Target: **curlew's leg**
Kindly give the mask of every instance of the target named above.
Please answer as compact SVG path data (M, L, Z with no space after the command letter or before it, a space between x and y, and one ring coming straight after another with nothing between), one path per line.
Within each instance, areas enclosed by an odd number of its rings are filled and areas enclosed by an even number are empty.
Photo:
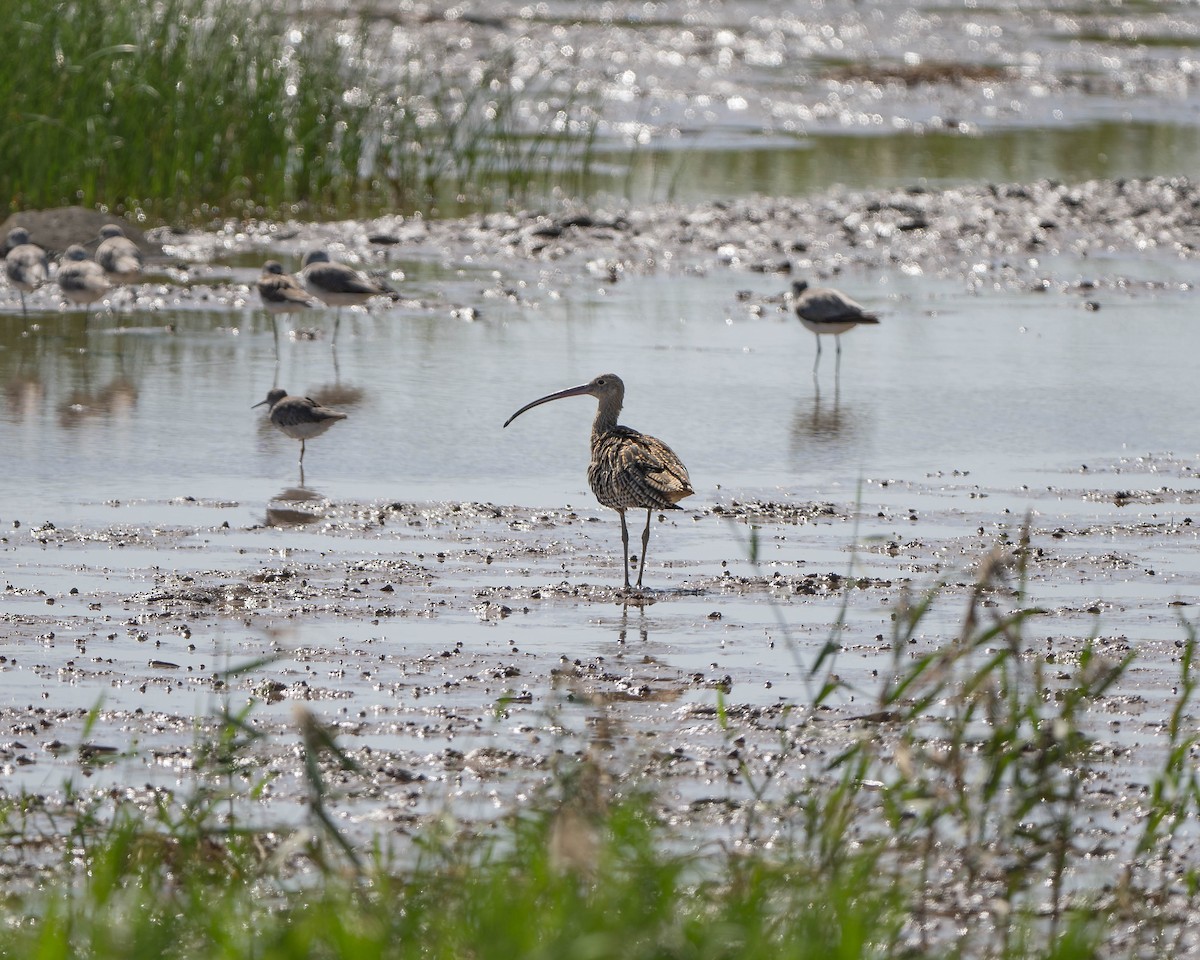
M640 561L637 585L640 590L642 586L642 579L646 558L650 533L650 523L652 510L648 508L646 523L642 536L642 551Z
M619 511L621 522L622 544L622 563L624 574L624 586L625 590L629 590L630 586L629 579L629 564L628 560L629 550L629 539L624 508Z
M23 290L19 290L21 300L23 319L27 320L27 311L25 298Z
M814 334L816 341L817 348L814 360L813 371L814 376L816 375L821 355L822 348L819 334Z
M835 376L840 376L841 345L840 335L835 337L836 354Z
M331 345L336 346L336 342L340 325L340 312L341 308L338 307L335 313L335 323Z
M299 462L302 468L305 450L305 440L301 438L301 452Z

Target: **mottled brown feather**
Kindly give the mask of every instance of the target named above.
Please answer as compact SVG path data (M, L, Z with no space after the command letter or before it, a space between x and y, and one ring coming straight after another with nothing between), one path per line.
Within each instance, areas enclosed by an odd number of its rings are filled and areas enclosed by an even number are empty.
M620 510L636 508L668 510L679 509L676 502L694 494L686 468L675 453L662 441L624 426L616 426L592 437L591 461L588 470L588 483L601 505Z

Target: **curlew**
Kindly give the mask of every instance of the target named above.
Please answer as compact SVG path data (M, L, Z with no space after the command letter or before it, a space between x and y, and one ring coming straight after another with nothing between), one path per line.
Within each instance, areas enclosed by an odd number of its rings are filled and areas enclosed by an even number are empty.
M139 279L143 268L144 256L137 244L127 238L121 226L111 223L102 227L99 232L99 242L95 258L102 268L110 281L121 284L133 283Z
M811 287L804 281L795 281L792 288L795 311L803 326L817 337L817 349L813 370L815 376L821 355L821 335L831 335L835 337L837 361L836 365L839 372L841 352L840 335L860 324L876 324L880 322L877 316L868 312L860 304L833 288Z
M299 278L305 289L327 305L336 308L334 333L332 339L335 344L340 321L341 308L362 305L374 297L383 295L396 300L395 292L347 265L332 260L324 250L313 250L304 255Z
M76 306L83 306L85 323L89 305L104 297L111 288L103 269L96 261L89 259L86 251L81 245L76 244L69 246L64 254L55 277L64 296Z
M252 406L269 405L270 419L273 425L287 436L301 442L300 464L302 469L306 440L324 434L335 422L346 418L347 414L329 409L309 397L290 396L282 388L275 388L268 392L266 399Z
M26 293L32 293L48 279L48 262L46 252L39 246L31 243L28 231L22 227L15 227L8 232L6 243L5 270L10 283L17 288L20 294L23 315L27 318Z
M620 513L623 551L624 588L629 591L629 537L625 514L627 509L647 509L637 581L637 588L641 589L649 537L651 515L654 510L677 510L677 502L694 493L685 466L668 446L656 438L617 423L624 396L624 384L616 374L602 374L588 383L545 396L522 407L505 422L505 427L523 413L541 404L569 397L587 395L598 399L598 408L591 432L591 460L588 470L588 482L598 502Z

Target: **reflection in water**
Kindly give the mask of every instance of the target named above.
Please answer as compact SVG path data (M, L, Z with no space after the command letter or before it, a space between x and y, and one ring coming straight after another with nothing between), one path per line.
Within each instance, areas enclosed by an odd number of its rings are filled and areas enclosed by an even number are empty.
M18 375L9 379L5 385L5 395L11 411L17 419L25 419L35 415L40 408L44 398L44 387L40 379L32 375Z
M648 629L645 614L645 609L643 605L636 605L638 610L636 627L639 639L644 642L648 640ZM622 613L618 635L619 643L627 642L629 627L629 604L622 604Z
M852 427L852 419L843 412L840 399L840 389L836 387L831 396L822 397L819 387L815 391L811 402L798 401L793 419L792 432L793 447L797 447L808 441L822 441L837 438L844 428Z
M286 488L274 497L272 502L280 501L292 503L301 503L317 501L324 499L323 495L313 489L302 486Z
M285 527L303 526L323 519L325 513L317 509L298 509L291 504L313 504L324 500L323 496L316 491L303 486L303 469L301 466L301 485L297 487L288 487L275 496L267 506L265 522L266 526Z
M266 509L265 525L276 527L293 527L302 526L316 522L322 519L322 515L305 511L279 507L275 507L268 505Z
M855 406L843 402L840 397L840 385L836 385L831 395L827 392L823 395L818 386L810 401L802 400L797 402L790 433L790 452L793 458L811 460L814 449L830 449L846 447L859 438L863 424L863 416Z
M314 389L310 395L321 404L339 407L353 407L361 403L366 395L366 389L336 382L332 384L325 384Z
M139 392L134 383L123 375L118 377L95 392L90 391L86 386L73 390L59 407L59 424L65 428L73 428L94 417L102 417L108 420L127 419L136 406Z

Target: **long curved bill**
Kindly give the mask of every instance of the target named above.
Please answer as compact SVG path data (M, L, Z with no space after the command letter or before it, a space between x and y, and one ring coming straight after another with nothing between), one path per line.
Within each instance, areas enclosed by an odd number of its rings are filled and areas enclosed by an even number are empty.
M551 394L526 404L503 423L505 428L523 413L539 405L552 401L565 398L590 394L591 384L587 383Z

